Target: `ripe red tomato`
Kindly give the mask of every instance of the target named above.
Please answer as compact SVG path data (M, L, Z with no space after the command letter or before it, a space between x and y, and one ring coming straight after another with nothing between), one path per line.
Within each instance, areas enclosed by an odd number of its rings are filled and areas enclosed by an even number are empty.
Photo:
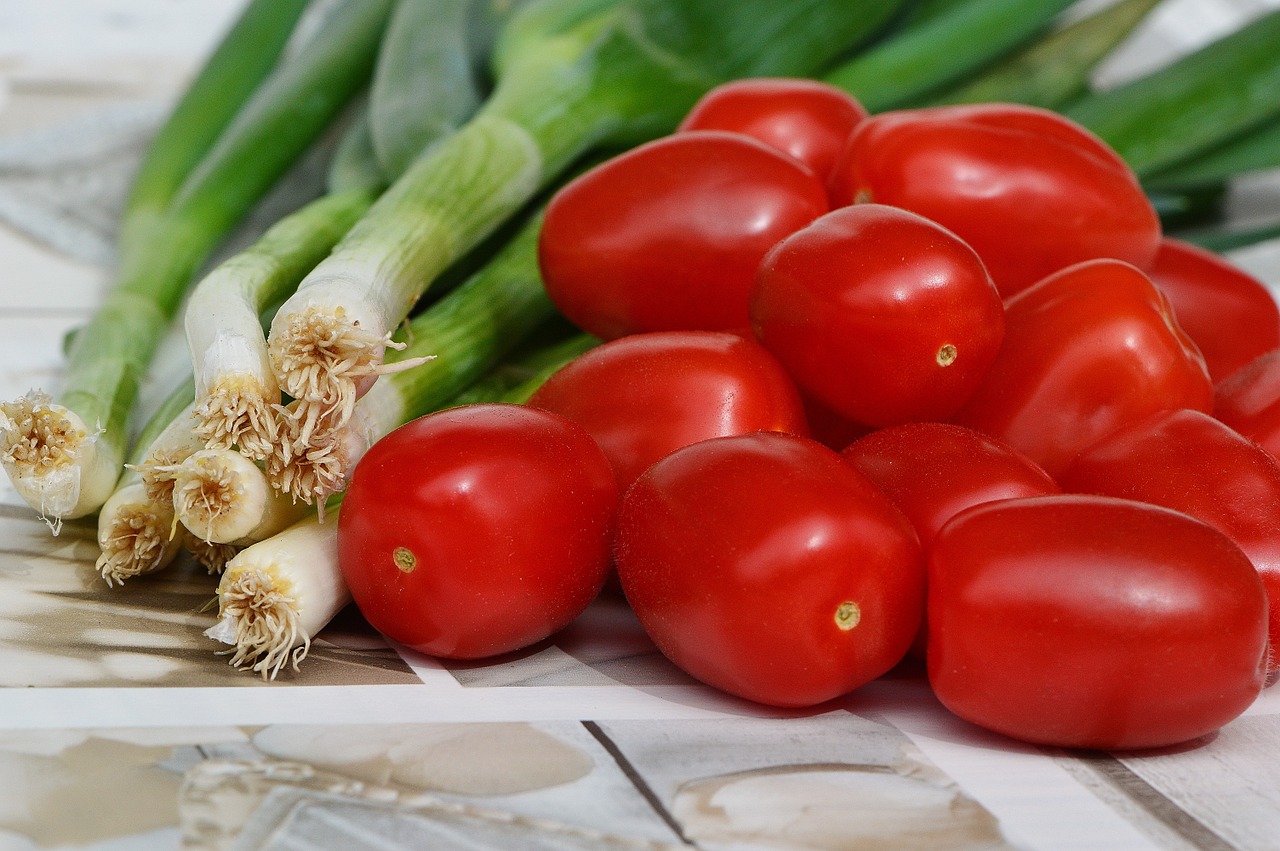
M631 335L599 345L556 372L529 399L527 404L555 412L581 424L601 446L614 468L622 492L652 463L678 448L705 439L762 430L807 434L804 410L797 389L776 359L754 340L722 331L671 331Z
M1280 310L1266 286L1219 255L1187 242L1165 237L1148 274L1168 297L1180 325L1198 346L1204 356L1211 378L1217 383L1250 361L1280 346Z
M1181 511L1204 521L1223 532L1243 550L1259 572L1270 601L1270 641L1280 648L1280 461L1220 421L1200 411L1176 410L1164 412L1122 428L1082 452L1060 475L1059 482L1066 490L1134 499ZM1272 658L1271 671L1280 666L1280 659Z
M1093 258L1116 258L1144 268L1154 259L1161 233L1160 220L1131 169L1110 147L1084 128L1053 111L1017 104L975 104L886 112L867 119L856 128L836 168L831 191L834 204L871 201L910 209L947 227L971 245L982 258L1001 293L1006 297L1067 266Z
M766 251L783 237L804 226L829 209L823 185L809 169L783 153L742 134L714 131L677 133L634 148L584 173L556 192L548 206L539 241L539 262L548 294L560 311L580 328L606 340L637 332L664 330L735 330L748 328L747 306L754 273Z
M809 706L843 695L890 669L904 657L923 615L923 566L919 545L909 523L878 489L831 450L810 439L772 431L708 440L680 449L651 466L625 495L619 519L616 564L622 587L641 623L662 652L690 675L729 693L762 703L784 706Z
M751 301L751 319L758 338L775 354L802 388L840 415L872 427L914 420L946 419L958 409L982 377L1001 343L1004 306L976 254L949 231L915 214L883 205L865 204L835 210L778 243L762 261Z
M1214 415L1235 430L1257 443L1274 456L1280 457L1280 348L1257 357L1215 386Z
M338 542L341 569L359 610L373 627L387 637L430 655L453 658L479 658L516 650L545 638L571 622L601 590L610 565L610 546L619 493L606 456L580 426L558 415L517 405L476 404L427 415L398 428L377 442L356 465L339 517Z
M1062 495L1001 500L969 508L951 520L935 538L928 567L928 676L938 699L952 711L975 724L1024 741L1056 746L1117 750L1162 747L1209 734L1244 711L1261 692L1266 658L1267 603L1259 575L1239 548L1218 530L1187 515L1145 503L1098 496Z
M722 84L712 89L697 102L680 124L678 130L722 130L746 134L786 153L808 166L824 183L829 179L838 156L854 128L868 115L867 111L852 95L833 85L804 78L746 78Z
M904 424L881 429L855 441L842 451L842 456L883 490L914 526L926 551L940 528L957 513L970 506L999 499L1060 493L1060 487L1044 470L1020 452L983 433L956 424L929 422Z
M1147 276L1129 264L1114 260L1093 260L1069 267L1007 300L1004 344L985 378L953 421L992 434L1028 456L1055 477L1078 452L1118 428L1161 410L1175 408L1212 409L1213 390L1201 354L1175 321L1168 301Z

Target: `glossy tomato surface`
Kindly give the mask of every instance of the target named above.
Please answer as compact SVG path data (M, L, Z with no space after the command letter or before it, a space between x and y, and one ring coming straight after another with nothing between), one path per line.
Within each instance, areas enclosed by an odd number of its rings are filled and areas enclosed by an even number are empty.
M824 183L829 179L836 161L852 131L869 113L852 95L837 87L820 81L800 78L746 78L722 84L712 89L697 102L680 124L678 130L720 130L743 133L786 153L808 166Z
M1274 456L1280 457L1280 350L1274 350L1256 358L1215 386L1214 415L1234 429L1260 445Z
M548 206L539 241L539 261L548 294L561 312L581 329L608 340L630 333L663 330L734 330L749 327L747 306L754 273L762 257L778 240L804 226L829 209L823 185L810 170L786 154L742 134L717 131L693 131L674 134L634 148L586 172L555 193Z
M860 123L837 165L832 184L833 203L874 202L912 209L952 230L973 247L982 258L1001 293L1006 297L1069 265L1095 258L1116 258L1144 268L1154 259L1161 234L1160 220L1131 169L1110 147L1084 128L1050 110L1014 104L975 104L885 112Z
M726 332L674 331L629 335L594 348L553 374L531 397L527 404L556 412L582 425L597 441L614 467L622 492L651 464L678 448L705 439L762 430L807 434L804 408L793 382L774 357L755 340Z
M1260 574L1270 602L1270 639L1274 647L1280 647L1280 460L1218 420L1200 411L1176 410L1157 414L1113 433L1080 453L1058 478L1066 490L1130 498L1171 508L1201 519L1226 534L1244 551ZM1271 663L1273 672L1280 661L1273 656Z
M627 492L620 512L616 565L621 584L642 625L665 655L689 674L730 694L776 706L809 706L843 695L890 669L903 658L922 620L924 564L915 534L904 517L878 489L831 450L810 439L772 432L711 439L680 449L650 467Z
M1218 254L1181 240L1165 237L1148 274L1170 300L1179 324L1200 348L1213 381L1220 382L1247 363L1269 351L1280 348L1280 314L1275 299L1265 285Z
M1166 298L1146 275L1129 264L1113 260L1095 260L1078 264L1049 277L1007 301L1004 344L986 376L953 421L993 435L1029 457L1055 477L1079 451L1113 431L1161 410L1183 408L1211 411L1214 392L1201 354L1177 324Z
M948 418L963 404L996 355L1003 335L1003 304L978 256L950 231L911 212L877 204L862 204L835 210L781 241L761 263L751 301L751 320L757 337L776 355L803 390L848 420L875 427L910 421Z
M412 421L379 440L357 464L340 513L338 536L340 565L358 608L373 627L390 639L431 655L454 658L479 658L516 650L538 641L568 625L600 591L607 574L618 495L614 476L602 451L579 425L555 414L516 405L479 404L442 411Z
M993 501L961 512L939 532L931 549L928 578L928 674L937 697L954 713L980 726L1027 742L1064 747L1127 750L1173 745L1208 735L1246 710L1262 689L1266 652L1266 598L1257 572L1237 546L1218 530L1185 514L1148 504L1099 496L1064 495Z

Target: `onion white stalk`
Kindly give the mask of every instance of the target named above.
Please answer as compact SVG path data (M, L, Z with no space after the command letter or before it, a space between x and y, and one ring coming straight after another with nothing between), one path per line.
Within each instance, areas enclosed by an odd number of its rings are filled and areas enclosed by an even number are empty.
M193 537L208 544L246 545L263 540L300 520L307 512L307 506L297 503L272 487L264 471L253 462L234 450L206 448L193 453L173 468L172 505L177 518Z
M229 646L230 665L260 674L264 680L275 679L286 664L296 670L309 651L313 637L352 600L337 561L337 522L321 523L318 517L308 517L277 535L243 549L228 562L218 586L218 622L204 634Z

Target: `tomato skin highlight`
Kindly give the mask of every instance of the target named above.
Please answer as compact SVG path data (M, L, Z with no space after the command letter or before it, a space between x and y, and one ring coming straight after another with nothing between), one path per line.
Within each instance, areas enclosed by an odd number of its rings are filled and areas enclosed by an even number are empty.
M1081 452L1058 478L1065 490L1134 499L1187 513L1219 529L1241 548L1260 574L1269 602L1269 634L1272 647L1280 647L1280 461L1218 420L1200 411L1178 410L1161 413L1121 429ZM1274 674L1280 661L1272 654L1269 671Z
M793 382L775 358L755 340L727 332L673 331L629 335L594 348L553 374L528 400L528 405L552 411L581 424L598 442L613 466L622 492L651 464L680 447L705 439L762 430L807 434L804 408Z
M914 530L888 499L833 451L810 439L771 431L707 440L678 450L647 469L625 495L619 519L616 566L624 592L645 630L669 659L692 676L733 695L769 705L798 707L815 705L847 693L889 670L903 658L922 619L924 564Z
M1055 477L1077 453L1116 429L1162 410L1180 408L1211 411L1214 391L1201 354L1177 324L1167 299L1144 273L1122 261L1101 259L1077 264L1050 276L1006 301L1004 343L982 382L952 421L990 434L1022 452Z
M1195 342L1205 358L1211 379L1217 384L1257 357L1280 347L1280 309L1266 286L1219 255L1191 243L1165 236L1148 273L1170 300L1179 324Z
M693 130L719 130L742 133L784 152L806 165L825 183L829 178L845 143L856 126L868 116L867 110L851 95L838 87L815 80L799 78L747 78L728 82L713 88L696 103L677 128L678 132Z
M429 414L398 428L376 443L357 464L340 513L338 536L340 566L359 610L374 628L388 638L433 656L463 659L480 658L520 649L553 634L574 619L600 591L607 575L618 496L616 483L605 455L581 427L558 415L517 405L477 404Z
M688 131L663 137L618 155L568 182L549 201L539 241L539 261L547 293L558 309L579 328L607 340L633 333L666 330L734 330L748 328L748 299L759 259L778 241L829 210L823 184L812 172L791 157L743 134L720 131Z
M972 246L982 258L1002 295L1006 298L1066 266L1094 258L1115 258L1145 269L1155 257L1161 233L1160 220L1130 167L1108 146L1085 128L1050 110L1022 105L994 103L936 107L880 113L861 123L850 138L832 179L832 199L839 205L865 200L910 209L947 227Z
M974 251L943 227L908 211L876 204L862 204L833 211L779 242L761 262L751 303L752 326L758 338L774 353L805 392L845 418L873 427L949 417L964 403L995 357L1003 335L1004 305Z
M1274 456L1280 457L1280 348L1257 357L1215 386L1214 416L1258 444Z
M1014 499L980 505L960 513L941 530L930 553L928 583L928 675L936 695L950 711L984 728L1040 745L1113 750L1145 749L1180 744L1211 733L1243 712L1261 693L1266 657L1266 599L1259 576L1242 552L1221 532L1182 513L1139 502L1097 496L1063 495Z

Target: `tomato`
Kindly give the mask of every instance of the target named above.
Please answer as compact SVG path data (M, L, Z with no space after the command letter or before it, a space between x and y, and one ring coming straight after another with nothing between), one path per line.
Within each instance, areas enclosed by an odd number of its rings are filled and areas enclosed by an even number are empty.
M945 525L934 540L928 567L928 678L939 700L957 715L983 727L1027 742L1064 747L1121 750L1169 746L1209 734L1244 711L1261 692L1266 659L1267 603L1259 575L1239 548L1218 530L1187 515L1150 504L1101 496L1063 495L1001 500L966 509Z
M796 388L775 358L757 342L732 333L708 331L673 331L631 335L604 344L584 354L552 375L528 400L529 405L556 412L582 425L599 443L612 464L622 491L653 462L679 448L703 439L762 430L807 434L804 410Z
M1280 647L1280 461L1218 420L1200 411L1178 410L1160 413L1119 430L1079 454L1058 479L1067 490L1129 498L1164 506L1197 517L1222 531L1244 551L1260 574L1270 602L1270 639L1273 646ZM1273 658L1272 672L1280 662Z
M949 423L928 422L903 424L878 430L853 442L840 454L883 490L912 523L926 550L939 529L953 516L971 505L1000 499L1059 493L1060 487L1042 468L1013 448L976 430Z
M773 706L811 706L844 694L889 670L904 657L923 615L923 563L917 538L906 519L875 486L829 449L807 438L772 431L705 440L673 452L644 471L624 497L618 523L616 567L624 592L645 630L664 654L691 676L734 695Z
M1280 457L1280 348L1257 357L1215 386L1214 416L1243 435L1256 442L1274 456Z
M1165 237L1148 274L1168 297L1180 325L1195 342L1204 356L1211 377L1216 383L1257 357L1280 346L1280 310L1266 286L1219 255L1187 242Z
M357 606L369 623L386 637L428 654L452 658L479 658L520 649L549 636L571 622L599 592L607 575L618 492L607 458L584 429L561 416L517 405L477 404L429 414L396 429L377 442L357 463L340 512L338 534L340 566Z
M806 165L824 182L828 180L843 146L857 124L867 117L867 111L852 95L833 85L814 80L798 78L745 78L718 85L703 96L683 119L678 130L722 130L746 134L788 154Z
M762 261L751 301L751 320L757 335L805 391L844 417L872 427L913 420L945 419L957 410L982 377L1001 343L1004 306L976 254L949 231L915 214L888 206L868 204L836 209L778 243Z
M1007 300L1004 344L985 378L953 421L985 432L1015 447L1055 477L1080 450L1119 428L1163 409L1181 408L1211 411L1213 391L1201 354L1177 324L1166 298L1144 273L1128 264L1114 260L1093 260L1069 267Z
M604 162L568 183L549 202L539 240L539 260L547 293L562 313L580 328L606 340L637 332L665 330L732 330L748 328L748 301L754 273L763 255L778 241L828 210L824 185L810 170L787 155L742 134L719 131L690 131L657 139Z
M881 113L862 122L852 134L831 181L834 204L871 201L910 209L947 227L971 245L982 258L1001 293L1006 297L1069 265L1095 258L1115 258L1144 268L1154 259L1161 234L1160 220L1130 167L1105 143L1083 127L1052 111L1023 105L993 103L937 107Z

